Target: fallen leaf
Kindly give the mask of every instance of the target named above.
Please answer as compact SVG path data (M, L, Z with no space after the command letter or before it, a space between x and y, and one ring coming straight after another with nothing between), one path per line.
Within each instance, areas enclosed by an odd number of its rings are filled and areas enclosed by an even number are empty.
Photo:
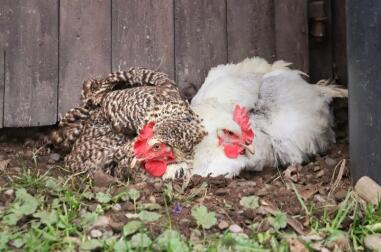
M5 170L10 162L11 160L9 159L5 159L7 160L0 160L0 171L5 171Z
M286 178L296 183L298 182L300 178L299 173L299 167L290 165L290 166L286 167L288 168L283 172L285 178Z
M290 248L290 252L308 252L308 248L307 250L303 243L298 240L294 238L290 238L289 240L288 238L288 243Z

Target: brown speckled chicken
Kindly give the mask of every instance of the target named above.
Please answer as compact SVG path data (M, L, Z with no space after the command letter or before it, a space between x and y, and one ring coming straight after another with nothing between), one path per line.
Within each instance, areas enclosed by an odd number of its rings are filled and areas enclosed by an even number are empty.
M101 169L110 174L120 177L124 176L133 158L141 162L150 174L156 176L161 176L166 172L168 167L177 163L186 163L192 160L194 146L199 143L206 134L199 118L192 110L187 102L182 99L176 85L166 74L142 68L132 68L125 72L116 72L101 80L92 80L84 82L82 93L82 106L69 111L60 122L59 128L53 136L53 141L71 152L65 157L65 162L72 171L93 171L97 169Z

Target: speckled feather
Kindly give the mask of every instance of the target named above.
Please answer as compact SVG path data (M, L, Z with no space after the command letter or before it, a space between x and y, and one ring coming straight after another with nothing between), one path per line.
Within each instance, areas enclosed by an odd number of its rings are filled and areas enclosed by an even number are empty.
M176 85L166 74L142 68L132 68L125 72L118 72L110 74L107 78L99 80L90 80L84 82L81 96L82 106L69 111L60 122L59 128L53 136L53 142L58 143L70 152L65 159L67 166L74 171L102 169L109 174L121 177L125 175L125 171L133 155L132 145L139 130L149 121L155 122L154 130L156 138L173 147L176 157L176 162L183 162L192 159L194 146L200 142L206 133L197 114L193 112L188 103L182 99Z

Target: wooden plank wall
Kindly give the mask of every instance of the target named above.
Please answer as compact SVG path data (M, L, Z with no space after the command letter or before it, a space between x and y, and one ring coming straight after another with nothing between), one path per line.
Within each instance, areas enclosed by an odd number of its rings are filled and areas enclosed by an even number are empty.
M4 77L4 102L1 94L2 90L0 86L0 127L22 127L54 124L66 110L78 104L81 85L84 79L101 76L113 70L123 70L130 66L143 66L167 72L171 77L175 78L185 97L191 98L200 87L210 67L229 62L237 62L247 57L257 55L272 61L277 58L292 61L295 67L308 72L308 35L307 0L112 0L19 0L0 0L0 44L3 57L0 61L0 75Z
M58 74L58 0L47 1L35 0L21 1L23 0L6 0L1 3L2 9L7 9L6 28L3 32L7 35L7 40L5 64L5 74L4 116L3 123L5 127L24 126L33 126L46 125L55 123L57 116L57 96Z

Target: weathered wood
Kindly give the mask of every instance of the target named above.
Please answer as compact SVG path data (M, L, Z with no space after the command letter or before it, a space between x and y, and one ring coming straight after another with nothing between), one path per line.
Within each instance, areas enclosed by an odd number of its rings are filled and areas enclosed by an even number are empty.
M333 77L333 52L332 48L333 46L332 19L331 4L331 0L326 0L324 6L324 10L322 14L327 18L325 22L325 36L320 40L317 39L310 35L310 47L309 62L310 66L309 69L310 81L314 83L322 79L327 79ZM310 19L310 27L314 25L313 19Z
M59 75L60 79L59 88L58 113L60 118L66 111L79 103L80 93L82 82L86 79L97 77L107 74L111 71L111 0L61 0L60 5L60 40Z
M6 61L5 72L4 127L34 126L54 124L57 118L57 95L58 73L58 1L32 0L25 1L19 0L8 0L1 3L1 8L11 10L8 14L7 19L7 27L1 31L7 34Z
M368 203L374 204L378 204L380 199L381 199L381 186L376 183L375 181L370 178L366 176L362 176L357 182L354 189L357 194L364 200Z
M347 67L347 50L346 43L347 45L346 37L347 39L346 32L346 14L345 12L346 0L332 0L333 8L332 18L333 28L333 39L334 43L333 48L334 52L333 61L333 67L335 76L339 84L343 85L347 85L348 78Z
M141 66L159 70L169 74L173 79L174 75L174 33L173 0L163 0L159 1L151 0L112 0L112 66L113 70L122 70L128 67L135 66Z
M277 59L282 59L293 63L293 67L308 73L309 65L308 26L307 5L309 1L303 0L274 0L275 6L275 15L276 53Z
M228 62L238 62L248 57L259 56L264 58L272 62L275 58L274 6L273 1L265 0L227 0L227 19L228 53Z
M4 67L5 61L4 63L5 54L3 49L0 49L0 128L4 127L3 126L3 111L4 99L3 101L4 96L5 78Z
M195 94L203 82L210 68L223 63L227 63L227 47L226 24L226 2L219 0L195 0L191 1L185 0L177 0L175 3L175 43L176 79L185 97L190 98Z

